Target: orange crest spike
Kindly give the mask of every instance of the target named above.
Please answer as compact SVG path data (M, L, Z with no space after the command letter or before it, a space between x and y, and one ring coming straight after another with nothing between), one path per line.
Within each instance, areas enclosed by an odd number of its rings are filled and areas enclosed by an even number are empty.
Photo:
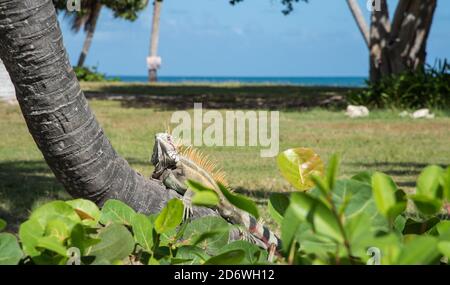
M187 147L181 147L179 151L180 155L184 156L195 163L200 167L210 174L215 181L223 185L228 188L228 182L226 181L224 172L220 168L216 167L215 163L210 160L209 156L202 153L198 150L190 146Z

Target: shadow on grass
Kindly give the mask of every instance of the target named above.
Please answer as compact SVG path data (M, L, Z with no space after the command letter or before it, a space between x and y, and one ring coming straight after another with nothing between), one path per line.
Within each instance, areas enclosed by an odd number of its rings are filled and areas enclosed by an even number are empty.
M29 215L32 208L36 206L36 203L50 200L61 199L70 197L65 191L61 184L57 181L53 174L44 161L9 161L5 162L0 162L0 217L8 222L7 232L17 232L19 226Z
M348 165L354 166L361 167L368 170L382 172L386 174L395 178L399 178L402 180L406 177L410 179L404 181L396 181L397 185L400 187L414 188L416 185L416 181L411 178L416 177L421 173L423 169L430 165L426 163L408 162L374 162L372 163L348 163ZM445 169L448 166L444 164L436 164Z
M192 109L195 103L203 103L203 108L214 109L257 109L280 110L296 110L303 108L320 107L341 107L345 104L345 96L352 88L327 87L283 86L278 85L256 86L219 86L197 85L166 86L150 85L125 85L104 85L85 92L86 97L90 99L100 99L117 100L121 102L123 107L134 108L158 108L162 110L167 110Z
M241 187L237 187L234 191L236 193L252 198L259 205L263 206L267 206L267 203L271 195L277 193L289 195L289 193L278 192L276 191L272 191L268 189L262 188L252 190Z

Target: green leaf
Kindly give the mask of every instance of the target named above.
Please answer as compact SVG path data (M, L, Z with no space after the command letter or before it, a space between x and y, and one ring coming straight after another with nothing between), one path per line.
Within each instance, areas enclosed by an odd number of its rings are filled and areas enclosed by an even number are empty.
M1 234L0 235L0 266L3 265L17 265L21 259L23 255L19 245L15 236L11 234L7 233L3 233Z
M268 253L266 250L263 250L259 247L258 246L245 241L235 241L229 244L228 244L219 251L219 255L220 254L228 252L235 250L241 250L245 252L245 256L243 261L247 264L256 264L261 263L267 261Z
M224 246L228 244L229 236L229 231L230 227L228 223L223 219L218 217L202 217L194 220L188 224L183 236L183 240L187 240L191 244L197 245L204 250L204 252L208 254L213 255L217 254Z
M120 201L116 200L108 200L104 205L101 212L100 222L105 225L109 223L118 223L130 226L136 213L133 209L124 203Z
M443 173L442 179L442 183L444 190L445 196L448 202L450 202L450 165Z
M188 246L183 246L178 249L176 254L176 258L185 260L186 261L182 262L178 264L189 265L197 265L201 264L210 257L210 256L206 254L204 250L200 248L195 246L190 245Z
M296 216L299 221L304 222L308 222L316 233L333 239L338 242L342 242L343 240L342 234L340 230L338 222L336 218L328 207L320 200L315 198L310 195L303 193L294 193L291 197L291 202L289 207L292 208L293 212Z
M296 235L300 226L304 221L298 218L294 210L291 206L289 206L286 211L281 225L281 235L283 251L287 253L290 249L295 240Z
M74 247L80 250L81 255L85 255L88 249L92 247L94 245L100 242L100 239L94 237L94 232L96 235L96 230L91 228L89 228L82 224L78 224L73 228L71 233L70 236L70 247Z
M332 200L337 209L343 208L343 215L345 219L350 219L354 216L364 212L370 216L371 220L371 226L372 226L378 229L387 229L387 224L386 220L379 212L375 203L372 192L372 187L368 184L350 179L343 179L336 181L335 188L332 194ZM318 199L321 197L319 190L313 188L309 193Z
M32 258L41 254L42 253L38 250L36 248L38 241L44 234L45 229L38 221L34 219L30 219L22 224L19 229L19 237L22 244L24 253Z
M403 265L429 265L434 264L438 260L439 256L439 252L437 247L438 241L436 238L429 236L416 236L411 240L407 243L401 251L396 264Z
M400 215L394 220L394 229L399 233L403 233L406 227L407 220L404 216Z
M373 237L373 229L370 227L371 223L371 216L364 212L361 212L347 220L345 224L345 230L348 236L347 237L351 245L352 249L352 254L356 256L360 256L365 257L367 248L369 248Z
M311 189L314 185L310 175L323 176L324 170L323 162L320 158L312 149L306 148L297 148L293 149L289 149L279 154L277 158L278 167L283 177L297 189L301 191L305 191Z
M237 265L241 263L244 259L245 257L245 251L241 250L233 250L229 251L213 257L207 260L204 264L205 265Z
M4 230L5 229L7 225L6 221L4 221L4 220L0 218L0 232Z
M419 219L421 220L417 220L410 218L406 219L406 222L404 226L403 233L405 235L421 235L428 232L439 223L440 219L436 217L432 217L429 219L425 220Z
M350 178L353 180L354 180L371 185L372 177L374 173L370 171L366 171L357 174Z
M442 199L443 194L442 189L440 183L441 175L443 174L443 170L441 167L434 165L425 168L421 173L418 178L417 183L417 194L421 196L427 197L433 200L436 199Z
M41 226L45 228L49 220L59 220L65 223L70 229L78 223L82 221L81 220L78 215L73 208L69 205L62 201L55 201L46 204L38 208L31 213L30 219L36 220Z
M271 216L277 223L281 225L285 213L288 207L290 202L288 197L286 195L279 193L275 193L270 196L268 204L268 209Z
M132 227L134 235L134 237L136 241L145 251L150 253L152 252L153 242L153 226L149 218L144 215L140 214L136 214L132 222Z
M117 261L122 260L129 256L133 251L135 243L133 237L126 227L120 224L111 224L99 233L98 237L101 241L97 244L92 247L89 252L89 256L95 256L97 260L105 260L111 263Z
M331 190L328 185L324 178L321 177L313 174L312 176L311 174L311 179L314 183L316 187L316 188L320 190L324 197L326 197Z
M61 243L65 241L70 235L70 231L69 227L62 221L57 219L56 220L52 220L48 221L47 226L46 226L44 235L46 236L50 236L54 237L60 241Z
M373 194L378 210L387 218L391 220L395 219L398 212L394 209L397 203L396 196L397 187L391 177L382 173L376 172L372 178L372 184Z
M183 211L184 207L182 201L178 199L173 199L168 202L166 206L157 217L154 225L156 232L160 233L160 234L174 229L181 224L183 216Z
M439 221L436 225L436 227L439 239L442 241L450 241L450 221L446 220L442 221Z
M71 207L75 209L76 212L79 216L81 220L89 220L95 222L92 224L96 224L100 219L101 213L99 209L96 204L91 201L82 199L77 199L75 200L67 201L65 202L71 206Z
M418 210L422 213L426 215L433 215L439 212L441 209L443 205L443 201L439 199L437 199L424 195L419 194L417 195L411 195L410 198L414 203L414 204Z
M208 188L197 182L190 180L189 179L186 183L189 189L190 189L195 193L192 199L192 203L195 205L202 206L215 206L219 204L220 200L218 194L212 189Z
M397 262L401 249L401 243L399 235L395 233L391 232L390 233L377 236L374 239L371 246L379 249L381 254L381 265L394 265L398 264Z
M441 253L448 258L450 258L450 241L442 241L438 243L438 248Z
M219 189L220 189L222 193L229 202L236 207L250 214L257 219L259 218L259 214L258 209L256 205L253 201L242 195L238 194L231 193L225 186L220 183L218 183Z
M67 248L63 246L63 244L56 237L52 236L43 236L45 237L40 237L37 241L36 247L44 249L49 250L60 255L64 257L67 257Z
M328 163L327 171L326 173L326 177L328 185L328 189L331 190L334 188L336 178L338 174L339 158L339 156L335 154L330 158L330 160Z

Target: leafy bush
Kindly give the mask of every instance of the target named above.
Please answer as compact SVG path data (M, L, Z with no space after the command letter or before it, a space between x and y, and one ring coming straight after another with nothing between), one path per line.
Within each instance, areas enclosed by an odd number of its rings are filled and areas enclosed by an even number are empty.
M332 156L324 175L320 158L307 150L299 148L285 151L277 159L281 173L300 191L293 193L271 195L269 202L269 212L280 228L283 245L276 264L433 264L446 263L450 254L450 221L443 220L449 216L441 213L443 207L450 197L450 167L445 170L438 166L430 166L424 169L417 181L417 190L415 194L408 195L396 186L392 178L382 173L361 173L349 179L337 180L338 156ZM244 241L229 242L229 231L234 227L218 217L206 217L182 223L183 203L177 199L171 200L159 214L147 216L136 212L122 202L114 200L107 201L101 210L92 202L79 199L70 201L55 201L44 205L33 211L28 220L21 225L19 231L20 244L12 234L0 233L0 264L207 264L268 264L267 252L254 245ZM215 192L193 181L189 181L189 185L195 191L194 202L200 205L215 205L218 200ZM222 187L222 192L232 204L257 216L258 212L253 202ZM414 213L406 211L408 202L415 207ZM309 191L303 191L312 181L315 187ZM5 222L0 219L0 232L5 226Z
M406 109L429 108L435 108L439 109L450 108L450 65L446 60L439 63L433 67L427 66L424 71L408 72L398 75L384 77L380 82L376 83L367 82L368 88L363 91L353 91L347 96L347 100L352 104L383 108L402 108Z
M105 74L98 72L97 67L74 67L74 70L79 81L96 82L116 81L120 81L119 80L118 78L107 79Z

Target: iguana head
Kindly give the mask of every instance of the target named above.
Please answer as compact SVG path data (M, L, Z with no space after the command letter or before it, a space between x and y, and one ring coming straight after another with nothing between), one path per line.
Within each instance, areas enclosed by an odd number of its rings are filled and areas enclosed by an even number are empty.
M169 168L175 167L179 160L179 156L177 148L173 138L170 134L166 133L159 133L155 135L155 142L151 159L151 163L155 166L155 172L159 172Z

